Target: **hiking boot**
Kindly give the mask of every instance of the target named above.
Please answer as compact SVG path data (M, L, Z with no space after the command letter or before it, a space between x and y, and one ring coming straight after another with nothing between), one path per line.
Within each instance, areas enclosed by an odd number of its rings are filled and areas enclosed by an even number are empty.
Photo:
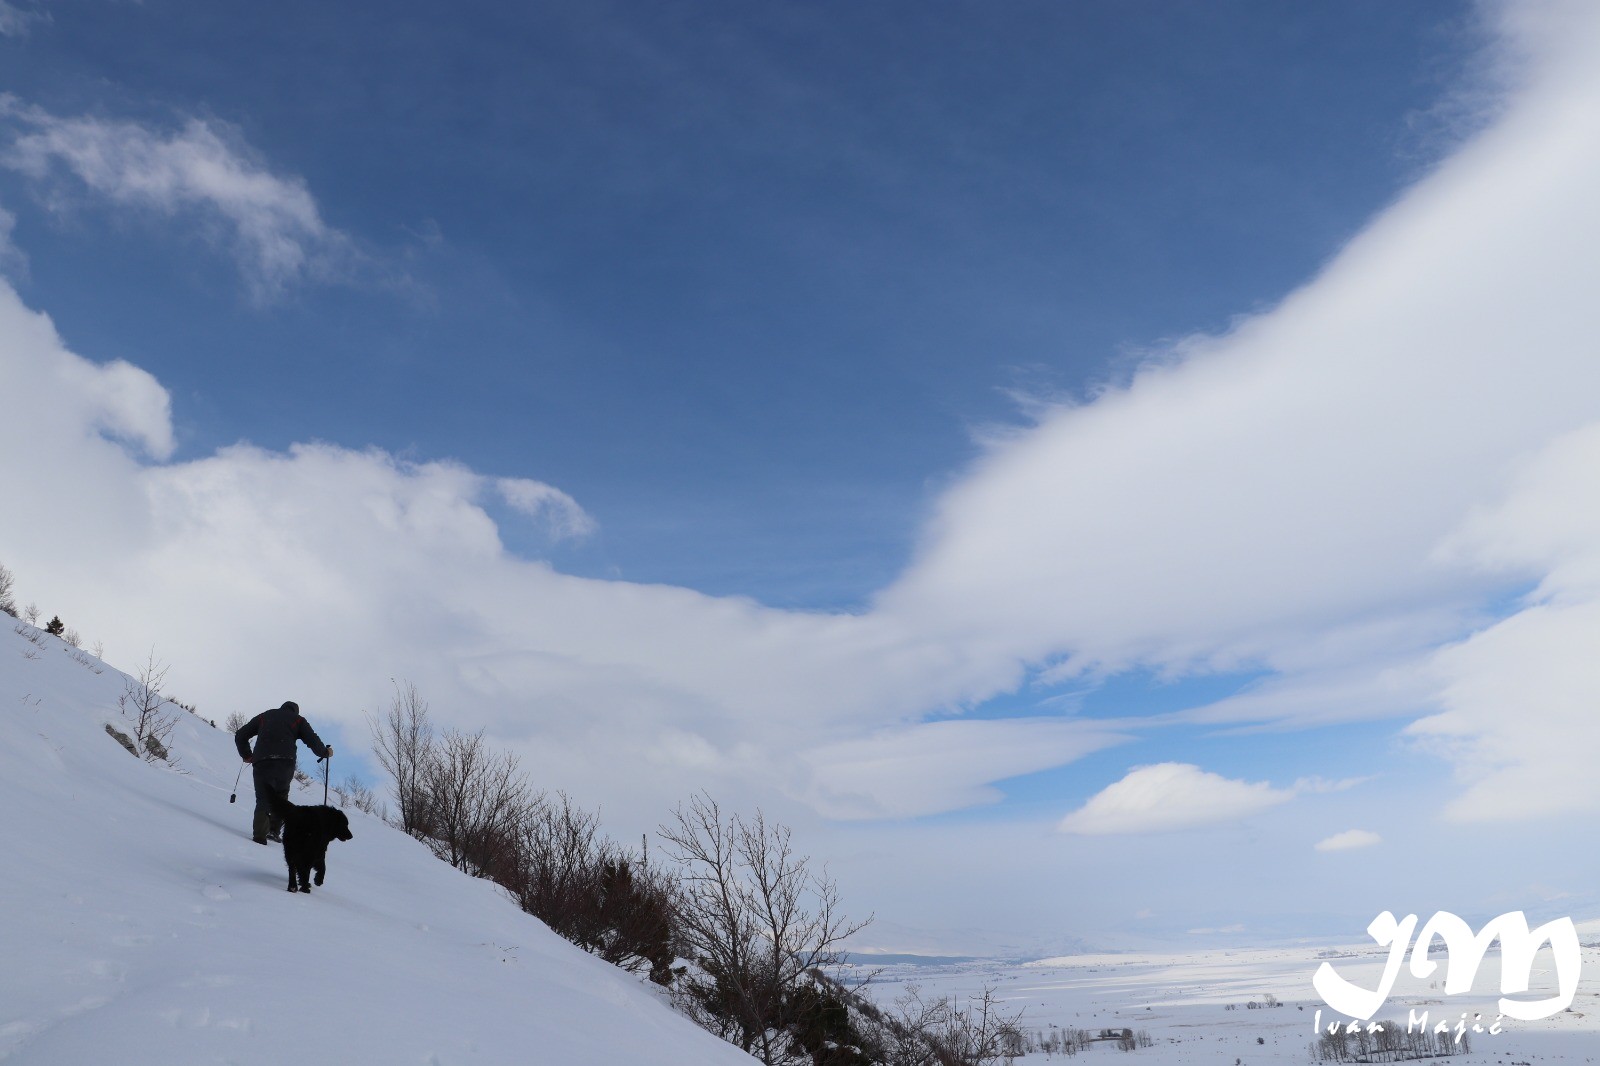
M270 831L267 836L267 840L276 843L282 843L282 829L274 831Z
M254 843L261 845L266 845L268 842L268 838L261 836L253 836L252 839Z

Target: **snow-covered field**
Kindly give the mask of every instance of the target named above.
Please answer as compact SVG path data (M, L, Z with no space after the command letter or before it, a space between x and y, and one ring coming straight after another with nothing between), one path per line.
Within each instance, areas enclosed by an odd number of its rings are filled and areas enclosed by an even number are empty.
M910 985L918 986L924 998L947 994L966 1000L992 986L1008 1014L1021 1009L1024 1030L1128 1028L1148 1031L1154 1045L1125 1055L1109 1043L1093 1045L1086 1055L1118 1062L1176 1064L1307 1064L1317 1009L1322 1008L1324 1025L1335 1020L1311 988L1311 976L1325 956L1346 980L1376 989L1386 954L1369 941L1365 945L1284 947L1163 954L1139 953L1070 956L1017 965L968 962L934 966L888 965L871 987L874 1000L888 1005ZM1579 925L1585 943L1583 977L1571 1010L1539 1022L1504 1021L1499 1035L1472 1036L1471 1052L1444 1061L1463 1063L1600 1063L1600 921ZM1379 1016L1406 1022L1409 1011L1428 1012L1430 1025L1482 1011L1486 1028L1495 1018L1499 984L1498 951L1493 951L1480 968L1472 995L1445 996L1441 988L1403 975ZM1537 968L1527 999L1555 994L1553 972ZM1270 995L1282 1005L1264 1007ZM1548 966L1548 948L1537 965Z
M228 734L182 711L173 746L180 769L137 761L104 732L105 723L126 727L117 707L125 677L50 637L34 645L7 625L0 637L0 1061L21 1064L136 1066L199 1064L451 1064L455 1063L706 1064L753 1061L671 1011L650 986L579 951L518 910L493 885L465 877L381 822L351 810L355 840L331 846L327 885L308 895L288 894L280 851L247 839L252 800L246 776L237 805L227 803L239 762ZM1149 1032L1154 1045L1129 1053L1128 1063L1305 1063L1318 1005L1309 981L1328 946L1250 950L1070 956L1021 966L977 962L887 966L871 993L885 1003L914 983L926 994L971 996L990 984L1029 1029L1126 1027ZM1477 1037L1466 1063L1600 1062L1600 951L1584 948L1584 977L1572 1010L1540 1023L1507 1022L1501 1035ZM1480 1009L1492 1020L1498 975L1492 954L1478 976L1476 997L1464 1001L1403 978L1382 1017L1429 1010L1433 1022ZM1334 963L1346 978L1374 988L1384 957L1371 943L1341 950ZM1112 1045L1102 1043L1087 1054L1124 1061ZM1534 992L1549 994L1550 973L1536 974ZM1600 922L1582 928L1586 943L1600 939ZM321 785L296 799L320 803ZM1250 1009L1271 994L1284 1005Z
M469 879L377 820L352 812L353 841L331 846L326 886L307 895L288 894L281 850L248 840L252 799L247 775L236 804L227 802L239 761L228 735L184 712L173 740L180 771L137 761L104 731L104 723L120 723L117 702L125 678L110 667L77 663L55 637L37 647L14 632L7 617L0 645L0 1062L57 1066L121 1066L523 1063L576 1064L742 1064L752 1060L669 1009L646 984L572 947L509 902L490 883ZM321 802L321 783L296 799Z

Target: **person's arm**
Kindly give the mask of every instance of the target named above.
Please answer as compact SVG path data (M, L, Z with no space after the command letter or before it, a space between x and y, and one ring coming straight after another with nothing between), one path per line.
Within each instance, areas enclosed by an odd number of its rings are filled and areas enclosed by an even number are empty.
M236 747L242 760L246 762L252 762L252 753L247 741L256 736L259 730L259 714L236 731L235 736Z
M303 717L298 720L298 736L319 759L327 759L331 754L331 748L325 745Z

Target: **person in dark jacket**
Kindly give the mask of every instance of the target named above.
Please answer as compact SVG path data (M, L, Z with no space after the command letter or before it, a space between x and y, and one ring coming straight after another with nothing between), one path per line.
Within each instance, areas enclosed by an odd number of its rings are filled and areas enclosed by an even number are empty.
M299 706L291 701L256 715L235 733L236 746L242 760L252 765L256 801L251 838L258 844L281 840L282 819L272 809L272 795L287 801L296 766L297 741L303 742L320 759L331 758L332 748L324 744L299 712ZM248 743L252 737L256 741L253 752Z

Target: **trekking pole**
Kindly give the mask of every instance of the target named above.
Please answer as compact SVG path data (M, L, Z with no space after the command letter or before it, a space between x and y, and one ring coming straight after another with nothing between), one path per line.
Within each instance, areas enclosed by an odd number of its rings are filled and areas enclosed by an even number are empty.
M242 761L237 775L236 773L236 780L232 791L229 798L230 804L235 802L236 798L238 782L242 777L243 762Z
M328 784L331 771L331 753L324 759L325 775L325 789L324 806L327 806L328 796Z

